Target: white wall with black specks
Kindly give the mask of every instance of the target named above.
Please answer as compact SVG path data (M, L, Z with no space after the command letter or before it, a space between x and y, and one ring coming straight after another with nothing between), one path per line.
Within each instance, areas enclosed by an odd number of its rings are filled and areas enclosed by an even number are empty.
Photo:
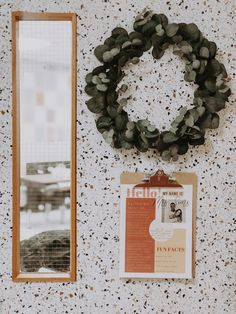
M27 0L7 1L0 0L0 159L1 163L0 214L0 313L7 314L20 313L24 314L105 313L166 313L219 314L236 312L236 264L235 223L236 201L235 197L236 161L235 147L236 123L235 89L236 43L236 4L234 0L200 0L196 1L184 0L162 1L106 0L31 1ZM11 65L11 12L17 10L39 12L74 12L78 14L77 123L77 170L78 180L77 205L78 280L74 283L13 283L11 278L12 222L12 124L11 120L12 104ZM147 6L157 13L165 13L172 22L195 22L207 38L216 42L218 46L218 59L224 63L228 72L233 93L225 110L220 111L220 125L218 129L207 131L206 144L192 149L175 163L169 164L162 162L156 152L139 153L135 150L129 151L116 150L106 144L96 129L93 114L89 112L85 104L87 97L84 91L85 82L84 77L97 63L92 50L107 37L115 26L119 25L131 30L134 17ZM168 172L175 171L192 171L197 173L199 182L198 187L196 263L196 278L192 280L120 280L118 274L119 252L119 177L122 170L152 172L158 168L162 168ZM167 128L172 118L176 116L178 106L192 103L194 86L183 81L184 64L169 49L161 60L153 61L150 51L143 56L139 65L127 68L125 81L132 86L132 99L126 107L131 118L147 117L157 126Z

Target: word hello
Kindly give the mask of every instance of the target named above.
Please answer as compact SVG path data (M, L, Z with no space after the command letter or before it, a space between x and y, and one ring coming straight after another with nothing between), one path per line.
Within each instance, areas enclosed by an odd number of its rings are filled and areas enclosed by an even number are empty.
M160 195L159 191L156 189L144 188L138 189L140 188L128 188L127 191L127 198L155 198Z

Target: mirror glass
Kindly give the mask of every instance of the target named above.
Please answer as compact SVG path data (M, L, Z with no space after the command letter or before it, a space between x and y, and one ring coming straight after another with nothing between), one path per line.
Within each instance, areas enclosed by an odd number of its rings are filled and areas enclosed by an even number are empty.
M19 120L20 174L20 271L45 273L50 272L70 272L71 196L71 140L72 128L71 124L72 96L72 21L19 20L18 24L17 41L17 97Z

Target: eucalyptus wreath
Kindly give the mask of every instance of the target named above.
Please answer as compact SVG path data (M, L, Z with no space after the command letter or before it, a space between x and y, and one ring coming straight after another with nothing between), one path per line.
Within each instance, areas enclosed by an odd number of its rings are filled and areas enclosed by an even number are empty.
M169 23L167 17L163 14L154 14L148 10L137 16L133 25L134 30L130 34L123 27L117 27L112 30L111 36L106 39L103 44L96 47L94 51L95 56L102 64L86 75L86 83L85 91L91 98L86 102L88 109L92 112L100 115L96 121L96 127L108 144L116 148L131 149L135 146L140 152L145 152L150 148L158 150L165 161L176 161L179 155L183 155L188 151L189 145L202 145L205 141L205 132L207 128L214 129L219 126L219 115L216 113L223 109L231 93L230 89L227 85L227 73L224 65L215 59L217 48L216 44L203 36L196 24L176 23ZM130 121L127 113L124 109L129 99L121 96L129 87L121 82L124 75L123 67L130 63L137 64L145 51L152 49L152 57L159 60L170 45L173 45L173 53L183 58L185 62L185 70L184 81L197 83L198 87L194 92L193 102L190 109L185 106L181 106L178 111L178 115L173 121L169 130L161 132L147 120Z

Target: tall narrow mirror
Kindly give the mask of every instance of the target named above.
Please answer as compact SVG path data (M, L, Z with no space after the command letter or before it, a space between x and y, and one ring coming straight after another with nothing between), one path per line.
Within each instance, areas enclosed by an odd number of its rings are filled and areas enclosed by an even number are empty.
M13 90L13 281L75 281L76 237L76 220L75 216L76 182L75 154L76 150L76 57L76 15L68 13L63 14L53 13L36 13L14 12L12 16Z

